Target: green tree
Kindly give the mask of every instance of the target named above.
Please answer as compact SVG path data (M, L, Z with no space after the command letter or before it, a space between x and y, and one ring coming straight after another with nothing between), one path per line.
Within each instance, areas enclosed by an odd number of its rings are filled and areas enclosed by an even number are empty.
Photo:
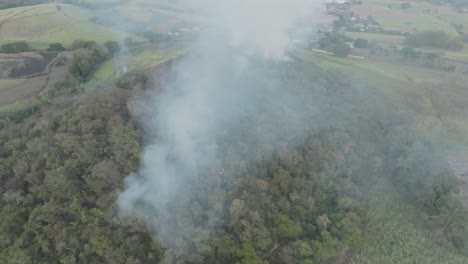
M345 57L349 55L351 51L351 48L345 43L339 43L335 45L332 51L335 56L341 57Z
M366 39L359 38L355 40L354 43L355 48L359 48L364 49L368 47L369 43L370 42Z
M1 45L0 50L0 52L5 53L16 53L23 52L32 51L33 49L29 44L23 41L19 41L21 42L16 42L8 43Z
M65 49L62 45L61 43L51 43L53 44L49 44L49 47L48 45L47 51L64 51Z
M106 40L105 45L108 51L111 56L120 51L121 48L119 43L116 41L107 41Z
M236 255L240 260L235 263L240 264L260 264L261 262L260 258L257 256L254 247L249 243L243 243L241 247L237 250L236 251Z
M299 231L296 225L293 220L292 220L286 215L278 215L276 218L277 234L280 239L292 239L298 236L299 232Z

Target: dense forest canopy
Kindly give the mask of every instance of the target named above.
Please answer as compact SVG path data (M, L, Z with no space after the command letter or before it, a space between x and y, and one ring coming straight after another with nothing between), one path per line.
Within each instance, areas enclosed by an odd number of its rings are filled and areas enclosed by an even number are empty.
M452 175L442 159L431 155L437 152L432 145L413 132L407 118L409 114L401 115L401 108L386 102L378 92L360 84L351 77L321 70L305 63L289 62L273 67L282 76L283 84L299 94L303 88L315 96L309 101L322 110L319 115L304 122L313 122L305 137L278 141L275 148L256 138L242 139L252 129L267 125L271 116L260 110L257 115L243 118L236 127L218 140L223 167L205 167L202 177L188 185L168 207L180 208L172 225L184 236L158 240L159 230L134 217L120 217L117 213L115 202L125 176L138 168L142 141L146 140L138 118L130 113L144 112L145 104L138 106L131 102L153 92L140 90L136 92L115 88L96 93L57 97L23 121L7 122L0 132L0 178L1 184L0 263L156 263L313 263L332 263L340 255L345 258L360 248L369 216L366 209L366 191L370 185L389 180L411 201L433 219L430 223L443 228L445 238L466 253L466 221L459 221L467 216L452 195L457 191ZM152 221L164 221L164 216L154 215ZM294 84L301 79L301 85Z

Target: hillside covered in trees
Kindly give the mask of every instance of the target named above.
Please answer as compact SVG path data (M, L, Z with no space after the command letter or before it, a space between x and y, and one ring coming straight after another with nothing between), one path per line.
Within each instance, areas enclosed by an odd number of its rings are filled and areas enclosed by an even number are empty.
M360 84L353 77L323 70L303 62L286 62L272 67L282 78L284 87L296 87L294 92L315 96L303 100L312 102L309 109L321 109L319 113L306 120L310 128L304 138L278 138L275 147L260 138L242 138L249 130L267 127L273 117L267 112L258 111L258 115L245 117L218 142L223 168L205 167L202 177L188 185L172 203L179 211L173 212L177 220L171 224L184 236L161 240L157 234L163 231L146 225L141 219L119 216L115 203L125 176L137 169L142 145L148 137L142 131L143 125L136 113L147 107L141 99L155 92L138 89L130 90L111 88L99 92L55 97L30 116L16 122L5 120L0 131L0 195L0 263L159 263L340 263L348 263L353 253L358 252L366 235L366 225L371 217L367 207L369 188L387 181L392 183L408 201L421 211L421 220L435 230L443 230L440 239L461 252L467 252L467 238L466 214L454 195L458 190L452 174L443 159L438 159L436 148L412 130L410 121L411 111L388 101L378 92ZM164 221L158 214L151 221Z

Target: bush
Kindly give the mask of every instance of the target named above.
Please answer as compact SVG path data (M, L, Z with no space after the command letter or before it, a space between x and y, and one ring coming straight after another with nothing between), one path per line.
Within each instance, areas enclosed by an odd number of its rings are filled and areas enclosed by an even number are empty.
M447 67L446 70L446 71L450 72L454 72L456 70L456 66L452 65L451 65Z
M345 57L349 55L351 51L351 48L345 43L340 43L334 46L333 51L332 51L335 56L341 57Z
M418 32L411 35L406 38L405 44L411 47L429 47L438 48L455 49L459 49L463 48L463 41L459 38L452 38L442 31L421 31L423 32Z
M329 33L319 40L319 45L322 49L339 43L343 43L347 41L352 41L352 39L342 34L336 34L332 33L332 34Z
M411 4L406 2L407 3L402 3L400 6L401 9L407 9L411 8Z
M61 43L53 43L48 45L50 46L47 49L47 51L64 51L65 49Z
M409 58L414 59L418 58L421 55L412 48L410 47L403 47L401 51L401 55L405 58Z
M168 36L163 34L159 34L149 31L147 31L143 33L143 36L148 39L151 43L159 43L168 40Z
M23 52L32 51L33 49L30 45L25 42L13 42L11 43L3 44L1 47L0 51L3 53L16 53Z
M75 81L74 81L69 78L66 79L58 82L54 84L53 89L48 92L49 97L55 97L55 96L68 94L73 95L77 94L83 91L83 89L79 87L79 84Z
M96 42L94 41L78 40L74 40L72 43L72 50L75 50L83 48L88 48L88 49L92 48L96 48L97 46Z
M72 61L71 65L69 69L69 73L80 83L87 82L95 70L106 58L107 54L103 53L98 47L93 49L85 49L75 55Z
M105 45L108 51L111 56L120 51L121 48L119 43L115 41L107 41L106 40Z
M359 38L355 40L354 43L355 48L367 48L369 43L370 42L366 39Z

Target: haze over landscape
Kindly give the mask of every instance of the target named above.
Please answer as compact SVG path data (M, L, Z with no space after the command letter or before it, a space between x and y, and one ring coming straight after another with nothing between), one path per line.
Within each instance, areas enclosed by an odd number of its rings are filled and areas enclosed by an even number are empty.
M263 263L368 264L381 263L468 263L468 32L468 4L465 0L417 1L374 0L330 1L306 0L124 0L0 1L0 226L0 263Z

